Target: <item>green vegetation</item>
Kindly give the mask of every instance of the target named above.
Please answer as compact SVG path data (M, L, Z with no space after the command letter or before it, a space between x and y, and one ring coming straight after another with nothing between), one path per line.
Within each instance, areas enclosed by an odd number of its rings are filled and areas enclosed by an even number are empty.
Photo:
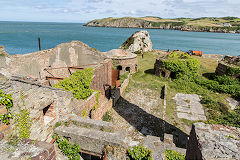
M54 129L62 125L62 123L63 122L60 121L56 122L56 123L53 128Z
M16 129L18 133L18 135L20 139L29 138L30 136L31 130L30 130L32 125L32 121L30 117L30 110L25 108L27 107L26 106L23 97L24 99L23 93L21 90L20 96L24 109L21 109L19 106L19 113L15 114L14 118L14 122L16 127Z
M120 75L120 83L121 85L124 81L124 80L128 78L129 72L124 73L126 74Z
M152 151L150 149L146 148L141 145L137 145L139 146L134 146L133 148L129 148L128 150L128 154L131 160L153 160L151 153L152 155Z
M112 121L113 117L112 119L112 116L110 112L107 112L103 115L102 120L108 122Z
M10 134L7 138L7 142L9 145L16 146L20 143L20 140L16 134Z
M169 21L171 22L165 21L167 22L152 22L152 26L155 27L165 26L169 25L174 26L181 26L186 24L186 22L173 22Z
M15 120L17 129L19 136L20 139L28 138L30 137L31 129L30 131L31 125L32 125L31 120L29 115L30 113L29 109L25 109L27 108L23 109L20 109L20 112L19 113L15 115Z
M132 89L140 89L144 90L146 89L151 90L154 94L161 93L162 88L166 83L168 87L167 103L166 114L166 121L171 124L184 131L186 131L185 127L186 125L190 127L194 121L190 121L183 119L179 119L176 114L176 102L172 98L178 93L197 94L202 96L202 101L207 101L205 100L210 99L210 103L206 102L203 103L204 109L208 120L206 123L226 124L233 126L239 126L240 122L239 121L238 108L232 111L226 101L227 98L233 96L233 92L237 93L239 83L239 79L233 79L228 76L213 76L218 63L215 58L205 58L194 56L190 59L199 59L200 65L197 77L191 80L182 78L176 79L166 79L163 77L158 77L153 74L154 63L160 55L153 51L144 54L144 58L142 59L141 55L138 55L138 69L137 73L133 74L130 79L129 85L126 90L125 93ZM214 85L216 83L222 86L229 86L232 91L230 92L223 92L216 90L211 89L204 85L200 85L195 81L214 81ZM157 108L153 110L161 117L163 113L158 110L163 110L161 103ZM222 107L219 103L225 104L226 107ZM224 91L224 87L220 90ZM227 91L230 89L226 89Z
M67 156L70 160L80 160L80 156L79 151L80 153L80 148L78 144L74 143L76 144L73 145L68 141L69 140L63 137L62 139L59 135L58 135L54 135L53 138L55 138L57 136L57 140L56 141L58 144L59 149L61 150L63 154Z
M83 108L82 115L82 116L86 118L87 117L86 112L85 108L84 110Z
M19 113L15 115L15 121L17 129L18 134L20 139L29 138L30 136L32 123L30 122L32 122L29 116L30 112L28 108L27 110L26 108L24 109L20 109L20 112Z
M54 85L54 87L59 88L61 88L67 91L71 91L73 94L74 98L81 99L87 99L93 92L94 91L90 88L91 86L92 81L93 77L93 68L88 68L83 70L77 71L70 76L70 77L65 79Z
M12 106L13 108L13 100L11 96L12 95L6 94L4 94L1 89L0 92L0 107L2 106L6 108L7 111L8 112L1 115L0 116L0 122L1 122L8 125L10 123L10 119L14 118L13 117L11 111L10 113Z
M193 58L186 53L181 53L173 52L168 55L167 60L164 60L163 62L163 66L165 70L170 70L173 74L174 72L174 77L172 77L178 79L181 78L188 79L192 79L196 77L198 73L198 71L200 67L200 61L197 59Z
M130 26L129 23L134 22L136 22L136 24L142 24L140 25L141 26L137 25L136 26L148 28L148 25L151 29L152 27L159 28L168 28L166 27L179 29L182 28L191 28L194 32L194 30L199 31L204 31L225 32L236 31L240 29L240 18L236 17L224 17L220 18L212 17L204 17L192 19L193 18L184 18L168 19L164 19L157 17L152 16L148 16L146 17L138 17L140 18L133 17L113 18L112 17L108 18L101 19L90 21L91 25L92 25L96 24L93 22L97 22L98 25L107 26L112 23L118 21L121 26L125 27ZM222 24L227 23L232 24L231 28L230 26L225 26ZM125 47L124 45L123 50Z
M171 150L166 150L165 152L166 160L185 160L185 155L182 155L181 153Z
M128 47L129 49L129 47L132 43L133 45L134 39L133 37L130 37L122 44L121 49L126 50Z

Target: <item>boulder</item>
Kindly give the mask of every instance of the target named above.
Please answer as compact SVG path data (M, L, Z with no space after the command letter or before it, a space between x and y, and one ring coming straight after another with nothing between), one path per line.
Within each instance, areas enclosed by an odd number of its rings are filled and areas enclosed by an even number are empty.
M129 52L136 53L141 53L142 51L144 52L151 51L152 49L152 44L149 33L146 31L138 31L136 32L132 35L122 44L120 48L125 50Z

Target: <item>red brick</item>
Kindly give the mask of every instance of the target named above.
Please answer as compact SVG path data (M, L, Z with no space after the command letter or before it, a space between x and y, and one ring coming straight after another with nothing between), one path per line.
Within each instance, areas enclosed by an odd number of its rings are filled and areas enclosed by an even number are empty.
M36 156L31 158L31 160L46 160L49 155L47 150L44 151L40 153L40 154Z
M55 151L45 160L51 160L55 158L56 160L56 152Z
M4 133L0 133L0 142L4 137Z

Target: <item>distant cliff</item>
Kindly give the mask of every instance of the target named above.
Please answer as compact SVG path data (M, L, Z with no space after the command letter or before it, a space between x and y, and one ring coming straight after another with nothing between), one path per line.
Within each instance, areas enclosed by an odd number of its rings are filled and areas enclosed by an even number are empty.
M210 18L212 17L206 18L202 18L192 19L186 18L168 19L164 19L157 17L144 17L140 18L128 17L125 17L121 18L107 18L95 20L91 21L84 25L84 26L93 27L107 27L128 28L135 28L156 29L160 29L179 30L183 31L204 32L208 32L229 33L240 33L240 19L236 17ZM228 26L225 25L228 24Z

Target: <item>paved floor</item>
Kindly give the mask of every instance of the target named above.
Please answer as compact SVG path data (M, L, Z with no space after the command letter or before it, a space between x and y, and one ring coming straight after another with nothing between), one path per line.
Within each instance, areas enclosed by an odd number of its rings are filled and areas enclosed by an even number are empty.
M200 103L200 99L198 95L194 94L189 94L177 93L175 97L172 99L176 100L177 108L177 114L178 118L181 118L193 121L203 120L207 120L205 115L204 112L202 104Z

